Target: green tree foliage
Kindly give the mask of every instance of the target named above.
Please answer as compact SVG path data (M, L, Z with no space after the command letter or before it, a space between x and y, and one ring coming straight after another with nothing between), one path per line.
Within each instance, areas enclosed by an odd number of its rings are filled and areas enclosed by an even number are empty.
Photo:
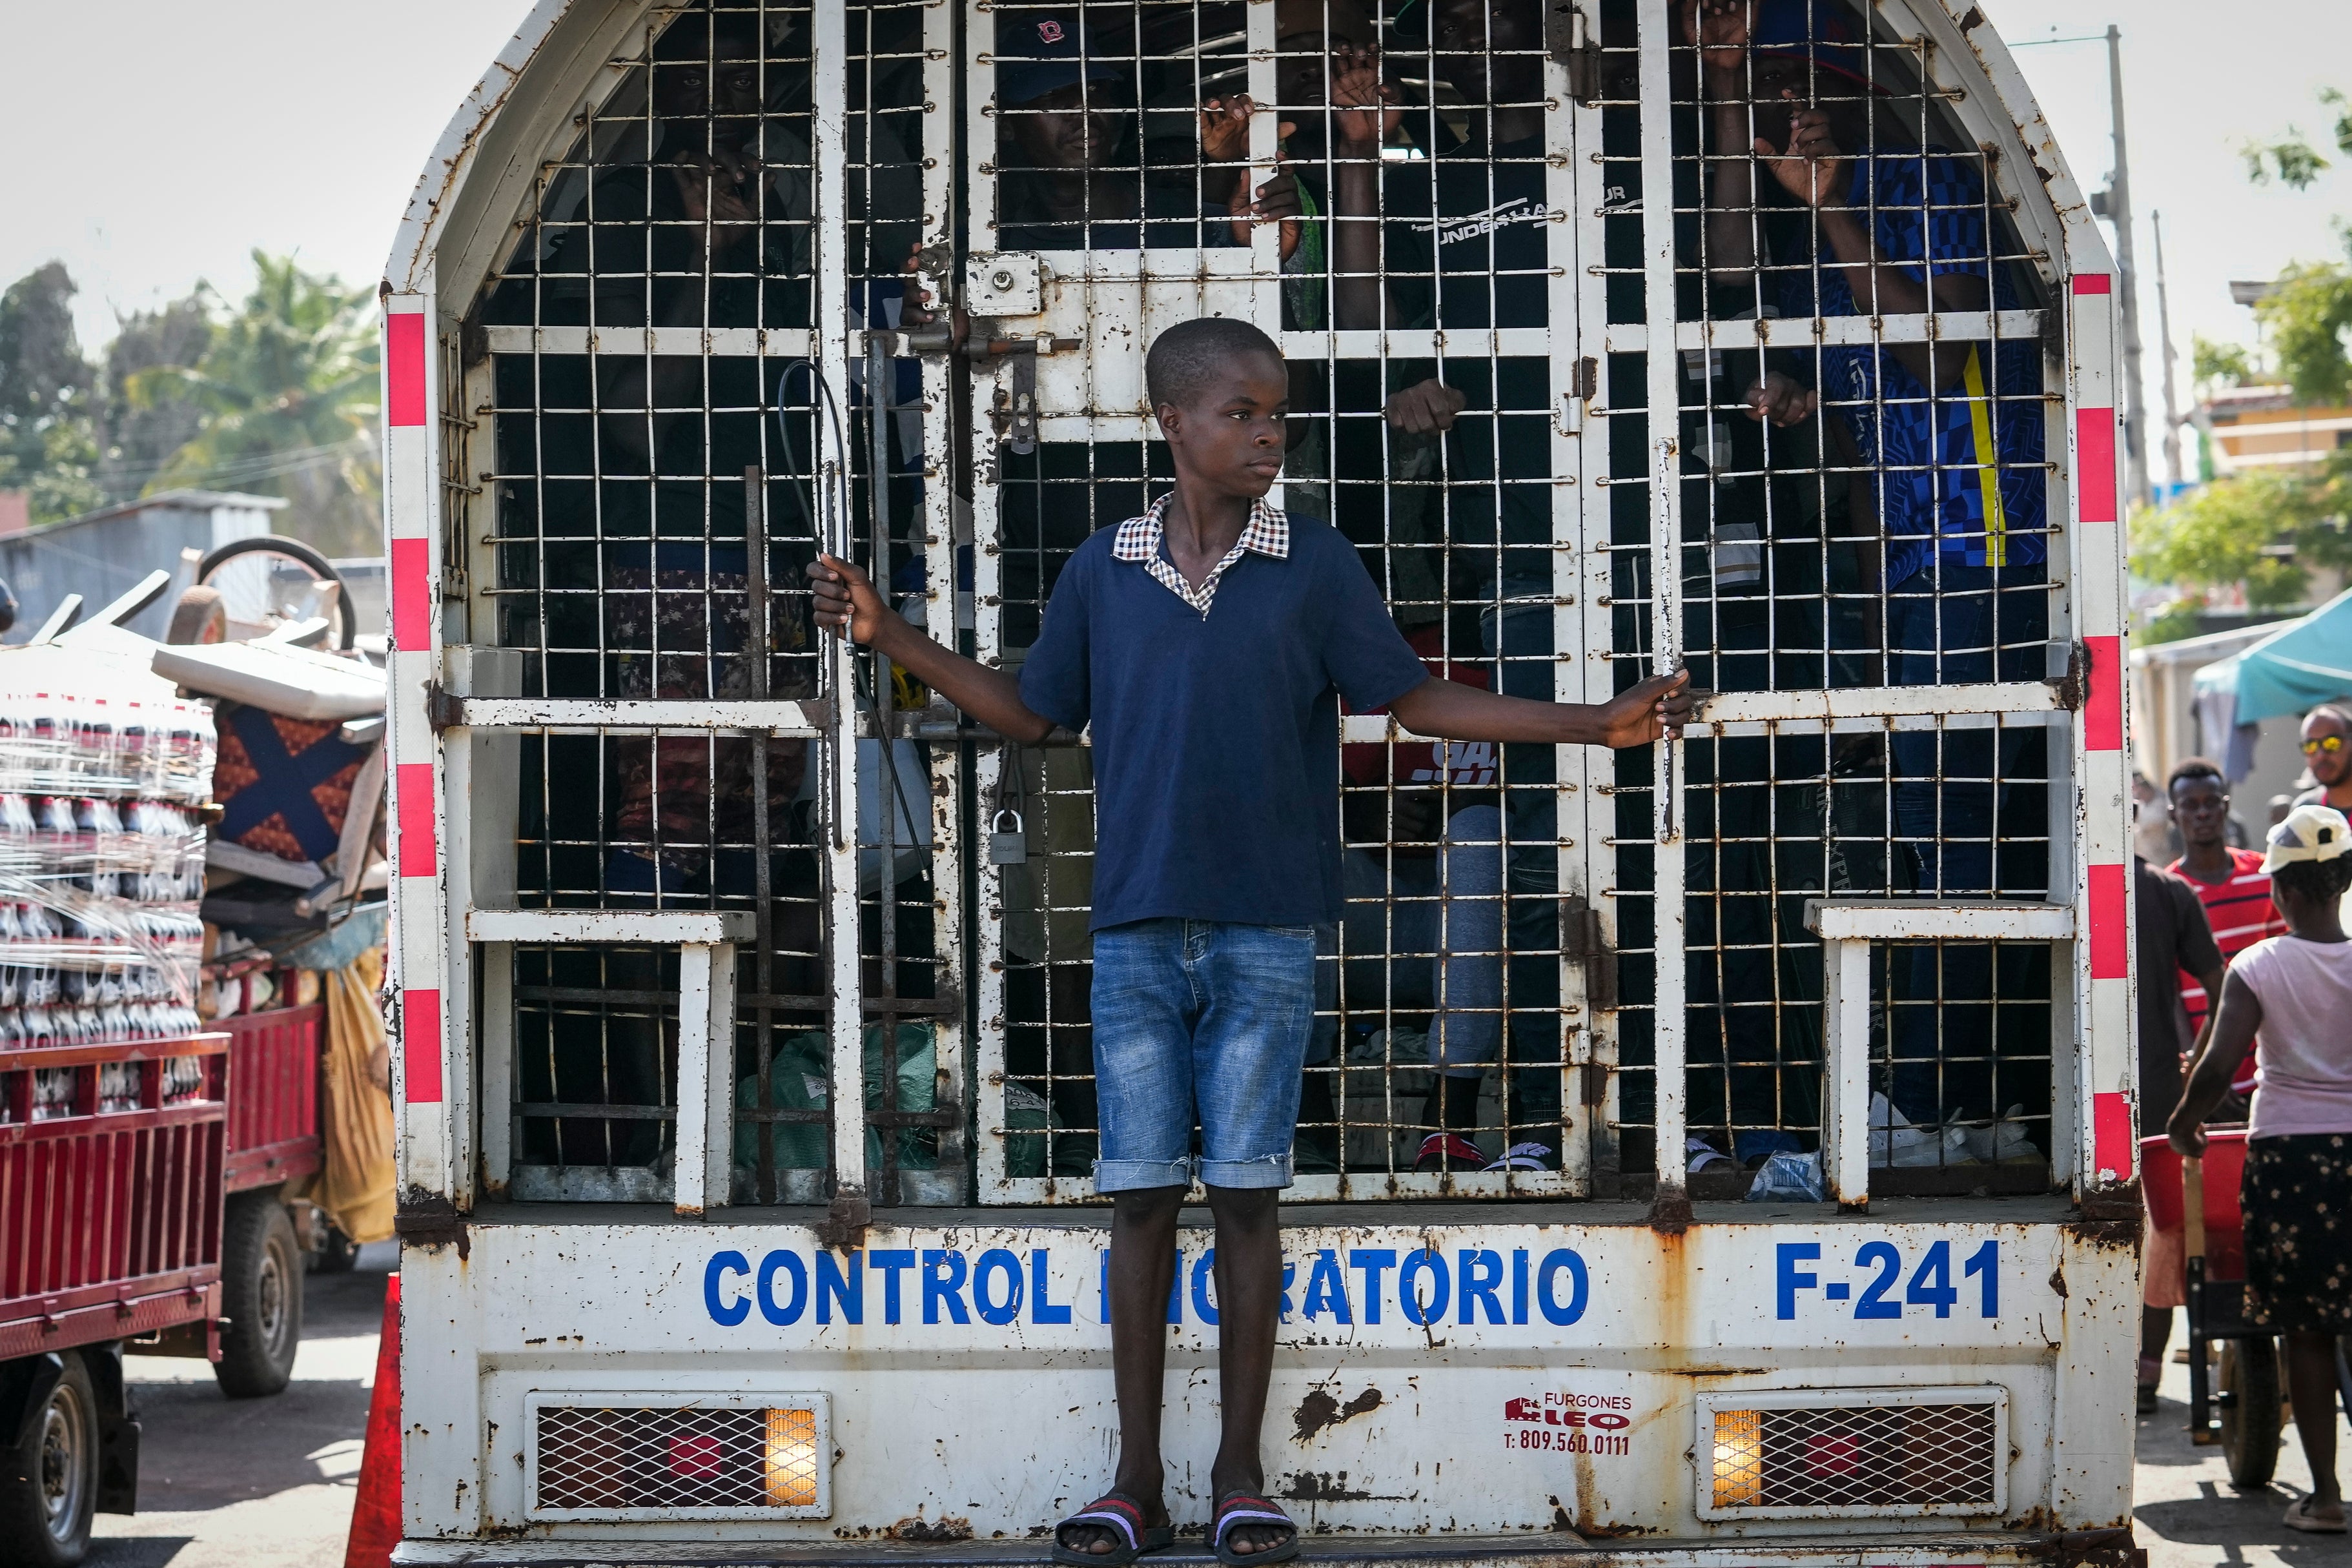
M232 309L206 284L158 308L125 316L101 362L93 363L76 340L70 309L76 287L63 264L49 262L0 293L0 488L27 489L37 524L175 486L280 494L292 503L277 526L334 554L375 554L380 471L374 434L378 354L372 302L365 292L257 251L253 290Z
M2297 403L2316 406L2341 405L2352 392L2352 361L2347 358L2346 332L2352 328L2352 268L2338 262L2293 265L2283 273L2270 294L2256 308L2257 316L2267 329L2278 375L2292 390Z
M133 403L127 386L132 376L160 366L195 366L210 348L222 306L209 286L200 284L186 296L153 310L136 312L120 320L117 335L106 352L100 385L104 394L99 422L100 456L97 474L109 503L135 498L165 470L180 449L199 435L204 424L204 411L189 400L174 396L151 399L144 407Z
M2256 383L2264 372L2253 350L2242 344L2210 340L2199 333L2192 338L2192 381L2200 397L2210 395L2211 392Z
M2253 470L2205 486L2162 512L2141 510L2133 518L2134 568L2143 578L2207 587L2244 582L2249 604L2257 609L2281 609L2302 602L2313 567L2352 568L2352 539L2344 524L2347 499L2352 499L2352 466L2336 458L2315 471Z
M196 485L280 494L293 503L278 526L333 554L375 552L381 476L376 447L379 351L372 297L332 277L306 272L291 259L255 251L255 288L238 307L215 322L203 353L192 366L163 363L128 372L123 382L130 407L147 412L183 402L202 417L195 434L179 447L149 487Z
M77 340L71 319L71 300L76 289L63 264L50 261L0 292L0 488L28 490L33 521L45 523L99 505L100 492L92 473L98 453L93 427L94 374Z
M2241 147L2251 183L2264 185L2274 180L2298 192L2308 189L2333 162L2299 131L2291 126L2285 134L2268 142L2252 141ZM2322 89L2317 96L2322 103L2337 111L2332 130L2333 144L2338 152L2352 157L2352 99L2338 89Z

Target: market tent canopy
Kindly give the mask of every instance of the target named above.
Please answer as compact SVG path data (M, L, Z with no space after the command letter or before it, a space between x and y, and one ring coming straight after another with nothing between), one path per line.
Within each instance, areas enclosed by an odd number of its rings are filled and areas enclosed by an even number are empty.
M2352 591L2347 591L2308 615L2284 624L2271 635L2230 657L2200 669L2193 681L2198 696L2231 689L2236 695L2235 722L2243 726L2270 717L2300 714L2321 703L2352 696Z
M2227 659L2278 631L2279 622L2270 622L2135 648L2128 654L2133 684L2132 743L2136 768L2150 780L2163 780L2179 762L2203 750L2207 738L2200 734L2202 715L2195 701L2194 676L2207 665ZM2235 692L2232 685L2223 704L2230 709L2230 724L2234 724Z

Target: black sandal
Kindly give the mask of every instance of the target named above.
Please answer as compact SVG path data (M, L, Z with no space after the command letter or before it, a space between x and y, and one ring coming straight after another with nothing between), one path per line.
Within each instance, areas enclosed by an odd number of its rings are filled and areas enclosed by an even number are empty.
M1218 1561L1229 1568L1246 1568L1247 1564L1281 1563L1296 1557L1300 1548L1297 1523L1271 1501L1251 1493L1237 1490L1224 1494L1216 1500L1211 1534ZM1273 1524L1290 1531L1287 1539L1256 1552L1244 1553L1233 1551L1229 1538L1235 1528L1251 1524Z
M1143 1554L1170 1547L1174 1542L1173 1523L1153 1526L1145 1524L1145 1510L1135 1498L1114 1490L1056 1525L1052 1560L1058 1563L1103 1568L1123 1568ZM1113 1531L1126 1543L1103 1553L1070 1546L1064 1539L1065 1531L1082 1524Z

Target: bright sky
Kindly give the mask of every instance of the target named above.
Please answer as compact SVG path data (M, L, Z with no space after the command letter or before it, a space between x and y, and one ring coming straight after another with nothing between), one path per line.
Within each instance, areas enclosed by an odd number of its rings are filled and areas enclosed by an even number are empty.
M0 81L0 145L16 150L0 168L0 281L59 256L81 284L80 330L92 347L110 338L114 315L176 296L202 277L234 297L246 285L250 247L289 250L353 282L379 277L393 227L442 126L527 6L515 0L410 0L394 9L339 0L78 0L15 8ZM2309 194L2251 188L2242 177L2238 144L2295 122L2317 135L2333 120L2313 96L2331 80L2352 90L2352 6L2326 0L1984 0L2011 41L2099 33L2111 19L2123 24L2129 141L2140 226L2143 332L2152 350L2157 340L2149 214L2164 212L2175 339L2185 363L2190 334L2250 336L2249 314L2228 300L2228 280L2272 277L2288 260L2342 256L2330 217L2352 212L2352 167L2334 171ZM2099 185L2111 163L2105 47L2090 43L2025 48L2018 56L2084 186ZM2151 408L2161 395L2154 353L2146 370Z

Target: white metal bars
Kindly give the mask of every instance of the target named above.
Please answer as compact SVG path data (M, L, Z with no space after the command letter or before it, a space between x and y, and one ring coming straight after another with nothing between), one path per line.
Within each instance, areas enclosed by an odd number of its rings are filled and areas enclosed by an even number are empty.
M467 408L481 427L479 474L458 463L482 524L467 540L484 637L510 643L521 664L490 683L450 678L450 746L520 747L522 788L493 768L477 815L519 792L525 822L493 883L514 894L516 861L528 864L524 903L751 904L763 913L744 1008L756 1101L803 1073L769 1071L814 1009L866 1010L831 977L858 970L855 918L846 951L824 942L857 883L793 870L804 856L866 863L888 852L857 841L858 752L842 734L873 727L856 708L813 702L825 649L811 646L799 568L810 551L864 537L847 512L868 435L922 418L924 398L858 384L863 326L890 327L908 239L944 232L953 171L920 155L947 113L951 18L934 6L849 6L830 57L843 86L829 111L843 159L830 194L815 186L817 17L807 5L700 5L624 37L575 136L530 192L521 243L493 270L467 333ZM640 1035L675 999L630 954L598 956L593 986L517 982L492 954L486 1006L522 1006L543 1030L567 1014L592 1035L624 1024ZM900 778L916 820L898 834L902 862L952 857L958 821L952 758L933 753L929 779ZM501 1184L528 1145L595 1129L546 1124L558 1108L583 1117L610 1082L585 1095L546 1092L562 1052L536 1063L535 1116L486 1130L485 1156ZM869 915L903 914L927 900L929 949L899 957L935 977L955 946L956 877L931 874L870 896ZM951 502L935 469L893 475L881 494L903 512L922 491L931 586L951 581ZM920 1002L940 1097L959 1094L961 1035L951 984ZM589 1181L557 1160L527 1184L534 1196L625 1196L647 1181ZM754 1152L811 1112L761 1103L744 1111ZM803 795L818 830L803 847L793 801L808 741L826 741ZM827 246L851 291L837 309L810 313ZM938 1202L959 1158L955 1128L941 1128L940 1165L908 1197ZM804 1128L775 1196L811 1197ZM486 1016L480 1058L518 1068L511 1033ZM770 776L766 809L740 800L746 765ZM656 1059L618 1100L663 1094ZM756 570L730 536L739 497ZM583 1036L572 1066L610 1054L607 1043ZM651 1102L614 1111L641 1122L677 1109ZM908 462L940 445L910 433L898 442ZM767 1193L767 1165L755 1156L750 1196ZM537 970L570 956L525 949ZM813 350L830 333L832 368Z
M678 946L681 963L677 1006L676 1155L672 1198L675 1212L690 1218L728 1203L733 1141L736 947L755 934L755 916L744 911L648 915L633 912L475 910L467 918L467 939L488 946L645 944Z
M1709 1037L1710 1127L1763 1141L1806 1130L1792 1103L1759 1116L1724 1106L1744 1071L1738 1048L1769 1030L1785 1095L1803 1050L1789 1033L1819 1001L1801 940L1790 941L1789 894L1813 887L1966 898L2035 896L2067 873L2078 821L2059 810L2072 773L2053 753L2072 690L2044 651L2064 643L2070 561L2057 550L2064 474L2040 455L2063 444L2063 421L2032 370L2067 247L2040 188L2019 190L2018 124L2000 122L1948 16L1932 5L1864 12L1824 0L1805 7L1813 34L1703 50L1673 7L1641 8L1637 54L1641 112L1643 326L1612 325L1611 350L1661 349L1646 364L1647 462L1605 481L1646 488L1653 521L1676 500L1707 508L1649 533L1651 656L1678 639L1703 684L1733 691L1709 708L1681 766L1654 779L1651 818L1682 842L1656 850L1660 1063L1682 1025L1685 1095L1697 1092L1691 1030ZM2005 1103L2014 1089L2046 1113L2047 1081L2075 1039L2063 1006L2051 1013L2048 1049L2022 1048L1995 1018L1992 1044L1948 1035L1944 1001L1978 1002L1944 951L1905 959L1908 1022L1895 1061L1939 1122L1955 1081ZM1741 352L1807 369L1819 402L1789 423L1822 433L1817 455L1769 434L1759 460L1739 445L1739 383L1717 384ZM1803 582L1785 485L1810 473L1816 515L1846 488L1873 555L1860 587ZM1830 164L1754 158L1750 141L1786 135L1759 108L1782 84L1839 139ZM1990 650L1954 627L1983 568L1997 607ZM1827 241L1848 210L1881 251L1873 274ZM1870 614L1867 656L1840 655L1842 609ZM1832 620L1811 633L1817 675L1804 676L1801 613L1811 601ZM1659 1179L1683 1162L1684 1128L1659 1127ZM1725 632L1742 615L1767 629L1752 654ZM2038 1016L1996 983L1983 1007ZM1906 287L1886 256L1934 261ZM2013 636L2002 622L2029 598L2044 603ZM1982 543L1959 521L1983 491ZM1863 450L1832 456L1826 439L1850 429ZM1759 488L1760 519L1725 504ZM2056 1137L2043 1142L2058 1174L2070 1153ZM1636 271L1629 253L1602 258L1614 273ZM1944 275L1979 278L1974 302ZM1917 430L1924 445L1888 446L1895 433ZM1675 1086L1660 1083L1661 1116L1675 1109ZM1704 393L1686 398L1670 356ZM1742 758L1727 748L1741 735L1757 738ZM1983 337L1980 346L1904 350ZM1735 917L1767 929L1734 938ZM1905 581L1923 552L1933 570ZM1811 167L1813 191L1790 183Z
M1823 941L1825 955L1822 1165L1828 1197L1849 1209L1867 1207L1873 1130L1891 1145L1894 1130L1891 1119L1875 1130L1871 1126L1872 946L1889 943L1935 941L2067 943L2076 936L2075 913L2068 904L1992 902L1956 905L1913 899L1843 904L1817 899L1806 901L1805 924Z
M1161 474L1147 444L1135 366L1158 328L1202 310L1242 313L1275 332L1307 394L1284 495L1306 517L1328 508L1371 563L1401 623L1423 631L1430 661L1528 695L1588 697L1607 686L1605 664L1578 657L1590 635L1573 516L1582 435L1573 340L1580 294L1566 62L1522 16L1500 15L1482 40L1391 29L1383 43L1401 120L1373 160L1338 152L1327 120L1343 51L1361 40L1362 18L1344 6L1285 10L1209 5L1088 8L1084 71L1071 54L1069 13L1004 5L978 17L998 92L971 116L976 232L991 234L965 270L977 340L1007 360L975 414L982 553L982 611L1001 610L1000 646L1017 652L1063 551L1094 528L1139 510ZM1340 996L1323 1004L1318 1044L1301 1128L1298 1197L1578 1192L1588 1155L1577 1093L1592 1045L1580 1026L1595 945L1582 873L1585 757L1546 749L1540 766L1502 780L1494 747L1431 746L1351 720L1346 832L1349 873L1384 884L1353 898L1332 943ZM1034 1146L1085 1139L1086 1070L1054 1054L1083 1040L1085 966L1083 920L1084 753L1027 757L1018 792L983 774L982 799L1023 800L1029 828L1026 870L982 873L1011 891L991 909L1030 951L1018 965L982 956L983 1023L1003 1029L1009 1056L1045 1050L1005 1076L1008 1104L1061 1124L1016 1131L982 1111L988 1134ZM1195 119L1245 84L1257 109L1248 136L1287 126L1283 152L1323 222L1228 225L1223 191L1214 212L1107 206L1118 177L1168 172L1205 198L1217 163ZM1412 1172L1434 1089L1419 1024L1432 1009L1510 1042L1460 1071L1508 1145L1533 1141L1539 1155ZM1022 144L1020 124L1071 107L1032 104L1049 77L1066 99L1133 88L1150 142L1154 115L1166 120L1165 146L1132 152L1115 131L1088 134L1093 183L1069 182L1059 210L1034 197L1035 162L1066 146ZM1442 377L1468 400L1463 432L1487 445L1447 466L1434 441L1406 468L1379 402L1414 376ZM1371 175L1389 258L1372 267L1341 258L1335 191L1352 167ZM1443 66L1475 92L1467 125L1420 99ZM1391 297L1358 326L1338 297L1365 280ZM1534 241L1510 261L1469 259L1495 234ZM1445 834L1402 825L1406 802L1434 804ZM1492 971L1491 997L1451 984L1457 964ZM1268 170L1224 163L1241 203ZM1484 865L1492 886L1446 871L1456 851ZM1409 538L1397 524L1410 507L1428 512L1433 534ZM1354 443L1380 478L1348 470L1335 448ZM1497 528L1502 511L1537 515L1527 537ZM1027 365L1034 365L1034 426L1019 414ZM1560 935L1561 888L1576 909L1574 949ZM1508 934L1462 930L1507 908ZM1063 78L1023 64L1055 59ZM1046 540L1045 511L1068 537Z
M1800 687L1764 691L1742 691L1725 697L1714 722L1724 727L1714 731L1717 738L1733 733L1733 726L1752 726L1768 736L1785 735L1794 727L1811 723L1865 734L1875 720L1883 735L1890 719L1897 728L1906 715L1930 719L1930 727L1956 727L1988 712L2050 715L2058 709L2057 688L2029 682L1996 683L2000 689L1989 693L1987 709L1973 707L1977 694L1974 688L1959 686L1920 687L1915 686L1847 687L1822 693ZM1283 319L1284 341L1295 355L1302 357L1319 336L1323 351L1343 355L1362 351L1386 359L1426 349L1433 358L1449 361L1472 360L1489 355L1508 357L1531 345L1518 341L1530 329L1503 325L1444 332L1442 338L1423 339L1392 325L1368 335L1329 322L1321 334L1292 324L1286 317ZM1832 344L1864 340L1889 343L1911 340L1926 341L1941 333L1974 331L1973 319L1959 311L1944 311L1911 318L1896 317L1875 319L1834 316L1820 316L1786 322L1790 338L1799 343ZM1592 606L1600 600L1615 600L1617 608L1644 608L1654 620L1661 604L1684 590L1685 570L1652 571L1653 592L1627 594L1618 591L1606 571L1606 549L1597 553L1588 549L1575 599ZM625 337L631 329L573 326L548 323L525 328L508 322L487 328L495 347L520 350L521 344L506 345L502 335L529 332L531 350L538 351L542 345L604 349L606 337ZM1675 332L1678 350L1696 346L1683 340L1696 336L1701 344L1734 347L1749 340L1780 344L1783 322L1773 322L1769 329L1763 323L1703 319L1678 323ZM783 327L749 329L707 325L698 330L699 344L707 357L722 358L737 347L784 347L791 333L802 329ZM1573 646L1568 623L1575 619L1564 612L1584 607L1561 601L1572 597L1561 591L1564 580L1558 570L1566 556L1556 529L1549 554L1551 599L1550 647L1562 651ZM1548 339L1555 382L1549 398L1564 406L1582 400L1570 398L1560 382L1581 387L1585 380L1580 364L1560 358L1560 311L1553 308L1550 328L1536 330L1538 339ZM1265 243L1268 225L1261 225L1245 247L1227 247L1231 262L1241 263L1238 249L1249 249L1253 258L1227 277L1218 271L1216 287L1237 286L1245 291L1258 287L1255 251ZM1570 250L1570 267L1559 267L1559 256L1554 255L1549 287L1557 298L1563 293L1563 271L1582 279L1576 287L1599 295L1609 280L1604 256L1599 276L1591 268L1573 266L1577 251ZM2038 308L1983 312L1983 329L1996 338L2008 338L2044 318ZM1557 186L1565 176L1560 163L1564 147L1572 150L1577 143L1562 137L1562 116L1547 121L1547 181ZM1581 838L1587 854L1605 853L1610 846L1604 841L1613 834L1588 831L1579 835L1567 831L1572 817L1561 814L1552 833L1555 847L1569 848L1572 840ZM1559 972L1559 1001L1563 1007L1575 1005L1570 994L1579 977L1580 966L1573 962L1564 941L1558 955L1545 955ZM683 339L673 344L671 338L690 329L676 326L639 329L640 340L632 352L688 347ZM951 564L936 557L933 534L927 530L925 554L933 557L925 593L939 594L942 582L952 581ZM1638 475L1622 477L1653 496L1677 488L1675 482L1663 480L1654 464L1643 463ZM1668 638L1698 636L1688 624L1706 594L1685 594L1684 612L1669 618ZM1087 406L1075 417L1094 422L1101 409L1116 402L1102 396L1107 382L1086 389ZM1187 275L1179 264L1179 295L1188 290L1193 298L1204 298L1202 279L1210 276L1198 265ZM1056 342L1044 361L1058 361L1076 369L1087 355ZM943 509L949 517L946 537L953 538L953 513L943 497L934 492L926 494L925 502L934 520ZM1562 691L1574 683L1570 673L1559 667L1576 661L1552 654L1553 691ZM1630 324L1608 340L1609 346L1632 350L1635 335L1649 329L1637 324ZM1582 494L1597 502L1616 476L1596 476L1582 487ZM1553 418L1555 448L1562 454L1581 449L1578 443L1563 441L1560 428L1568 420ZM1668 548L1658 530L1652 529L1643 546L1653 565L1659 549ZM1548 479L1556 496L1570 475L1562 471L1563 456L1556 458ZM1598 616L1587 614L1583 620L1585 651L1590 654L1601 652L1591 632ZM1673 807L1672 790L1663 802L1654 789L1645 802L1654 821L1660 806ZM1556 804L1566 805L1568 779L1564 771L1552 781ZM1590 658L1582 673L1586 691L1592 693L1600 661ZM1082 442L1098 456L1108 448L1092 436L1110 434L1089 424L1090 438ZM935 366L925 372L931 384L942 384L950 373L945 366ZM947 68L935 52L925 68L928 76L943 76ZM1573 893L1574 869L1563 866L1558 889ZM1684 790L1683 804L1687 809L1693 780L1686 767L1678 778ZM925 179L943 189L950 172L944 172L936 165ZM526 709L499 710L484 708L482 716L520 717ZM2062 842L2071 837L2071 823L2068 831L2051 833L2053 855L2060 854ZM1561 61L1548 60L1545 68L1553 73L1548 84L1557 88ZM573 346L567 338L559 342L551 333L581 332L582 343ZM1139 256L1126 275L1144 282L1144 272ZM839 357L844 361L854 360L859 346L852 340ZM1041 287L1041 302L1048 306L1045 316L1059 308ZM1437 1184L1439 1189L1475 1190L1458 1182ZM1119 268L1118 262L1101 262L1106 279ZM1511 825L1511 849L1519 847L1517 825ZM2021 205L2031 209L2035 193L2024 193ZM1642 389L1645 407L1654 401L1650 387ZM854 367L844 370L851 387L856 380ZM1650 365L1638 379L1646 382L1657 370ZM1688 446L1684 432L1676 430L1672 438ZM1654 642L1642 652L1654 658L1658 646ZM812 392L809 402L821 411L823 400ZM745 334L745 342L739 346L729 334ZM1591 333L1578 331L1579 342L1591 342ZM546 713L545 717L573 717L581 715ZM1273 53L1277 65L1286 51L1278 47ZM845 145L845 154L853 164L858 161ZM646 712L636 716L659 721L659 716ZM1865 340L1855 340L1855 333L1866 327ZM1675 529L1684 536L1687 547L1688 526ZM1255 63L1243 66L1244 72L1257 71ZM1120 421L1132 420L1130 413L1116 415ZM1608 193L1601 193L1601 204L1608 205ZM835 498L847 495L846 489L835 490ZM1048 394L1045 404L1050 412L1054 402ZM471 476L461 472L457 476L461 483ZM1643 157L1653 157L1653 149L1644 148ZM1643 261L1645 268L1653 266L1654 256ZM1644 213L1639 222L1649 223L1651 214ZM1260 130L1253 128L1253 137L1261 136ZM854 767L854 756L843 759ZM808 444L814 455L817 442ZM1691 453L1679 454L1686 463ZM1999 135L1979 140L2000 141ZM939 796L934 791L936 818ZM1579 862L1583 856L1565 857ZM1940 67L1940 57L1930 65Z
M1653 779L1653 929L1655 1191L1659 1212L1668 1215L1682 1197L1687 1080L1684 811L1677 783L1686 759L1679 737L1656 743ZM1654 350L1645 355L1644 380L1649 472L1649 674L1668 675L1683 668L1681 394L1679 355ZM1654 331L1678 316L1674 201L1673 116L1660 110L1673 100L1670 34L1675 24L1668 5L1661 1L1639 6L1639 97L1641 100L1642 257L1644 317Z
M1546 177L1551 274L1549 283L1552 495L1551 516L1553 697L1562 703L1602 704L1613 696L1612 616L1602 607L1612 594L1605 508L1593 504L1606 494L1589 481L1606 471L1606 455L1589 452L1601 359L1584 352L1590 337L1607 322L1606 278L1579 262L1598 250L1599 162L1577 152L1602 146L1601 96L1578 79L1575 61L1591 59L1599 46L1599 27L1582 7L1570 7L1564 37L1554 22L1544 65ZM1554 813L1559 894L1558 967L1563 1044L1559 1169L1568 1196L1591 1197L1593 1167L1603 1154L1615 1162L1616 1030L1614 856L1598 785L1612 777L1610 761L1581 746L1556 748Z
M859 953L859 870L856 810L859 787L856 719L859 659L845 639L830 642L822 656L832 718L819 752L824 795L820 812L826 872L822 951L832 1005L828 1034L831 1091L831 1194L838 1215L861 1222L868 1204L862 1009L844 1003L863 994ZM849 54L845 7L821 5L815 8L813 46L815 364L821 388L845 402L851 384L851 278L845 221L848 214ZM835 444L814 462L823 502L818 530L827 553L848 560L857 531L851 515L852 479L848 450ZM847 425L846 410L835 410L831 416ZM819 411L820 441L826 413ZM877 568L887 582L887 564Z

